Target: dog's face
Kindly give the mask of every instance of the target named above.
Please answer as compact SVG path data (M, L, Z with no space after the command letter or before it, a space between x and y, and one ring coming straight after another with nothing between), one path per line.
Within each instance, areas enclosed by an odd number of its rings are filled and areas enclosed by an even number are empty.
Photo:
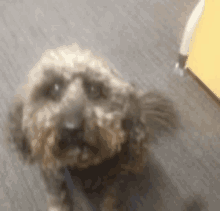
M16 96L20 106L20 129L23 139L22 143L24 148L28 148L29 157L33 160L41 161L45 167L54 168L67 165L76 166L82 168L98 164L103 160L111 157L121 150L121 145L131 139L131 136L135 136L135 143L140 144L146 137L149 127L149 121L156 122L165 127L176 125L173 108L162 96L155 94L142 95L135 87L124 81L99 58L92 55L90 51L83 51L76 45L66 48L60 48L54 51L49 51L45 53L39 62L30 72L28 76L28 82L22 87L22 91Z

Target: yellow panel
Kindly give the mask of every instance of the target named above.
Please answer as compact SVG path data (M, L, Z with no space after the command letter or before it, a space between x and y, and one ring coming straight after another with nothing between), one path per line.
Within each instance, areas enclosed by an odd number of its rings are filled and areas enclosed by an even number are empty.
M203 14L193 35L192 41L190 46L189 57L187 65L198 78L216 95L220 98L220 0L206 0Z

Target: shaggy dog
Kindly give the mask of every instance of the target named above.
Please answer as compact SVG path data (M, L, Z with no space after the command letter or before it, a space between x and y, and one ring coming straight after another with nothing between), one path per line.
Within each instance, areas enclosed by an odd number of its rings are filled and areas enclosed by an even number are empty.
M73 199L64 176L65 168L69 171L71 175L77 177L80 181L85 193L99 193L103 198L100 204L101 210L128 210L122 204L116 181L126 175L135 175L143 172L145 153L151 136L158 131L174 131L178 124L178 118L172 102L161 93L154 91L144 93L135 86L123 80L117 72L109 67L103 59L93 55L90 50L83 50L75 43L74 45L46 51L40 60L29 73L27 80L17 93L12 104L8 118L9 135L8 140L15 145L17 150L24 160L30 164L35 163L39 164L47 192L48 211L73 211Z

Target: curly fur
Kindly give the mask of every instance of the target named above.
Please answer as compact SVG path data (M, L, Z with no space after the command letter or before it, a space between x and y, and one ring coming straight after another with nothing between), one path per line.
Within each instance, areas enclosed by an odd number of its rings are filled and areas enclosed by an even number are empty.
M67 167L71 174L80 178L82 185L87 193L94 192L103 192L104 198L102 205L103 210L107 207L109 211L117 207L117 201L114 197L114 188L110 186L120 173L124 172L136 174L141 172L144 166L143 160L145 149L144 145L148 143L149 137L157 131L167 131L178 127L178 119L172 102L161 93L154 91L145 93L122 79L116 71L111 69L103 59L95 56L88 50L82 50L77 44L46 51L41 59L29 73L27 83L18 91L9 113L8 123L9 133L8 140L15 145L25 161L32 163L39 163L48 193L48 210L71 210L73 205L63 174L63 169Z

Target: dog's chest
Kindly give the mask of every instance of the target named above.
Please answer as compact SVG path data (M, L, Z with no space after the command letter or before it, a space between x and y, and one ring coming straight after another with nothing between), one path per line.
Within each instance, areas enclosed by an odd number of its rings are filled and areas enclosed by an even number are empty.
M112 185L117 178L117 177L120 173L122 171L121 164L124 163L128 162L129 158L129 156L127 152L127 150L122 150L121 153L120 153L116 155L112 158L108 160L106 160L100 164L96 166L91 166L85 169L69 168L69 171L72 177L75 177L80 181L83 188L86 193L89 194L95 193L100 194L107 189L106 188L106 187Z

